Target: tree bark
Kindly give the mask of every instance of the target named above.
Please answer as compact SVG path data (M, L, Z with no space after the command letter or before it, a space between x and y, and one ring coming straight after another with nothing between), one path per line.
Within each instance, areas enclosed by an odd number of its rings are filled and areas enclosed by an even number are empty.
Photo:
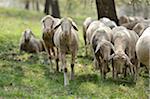
M30 4L29 0L26 0L25 5L25 9L29 10L29 4Z
M39 7L39 0L36 0L36 10L39 11L40 10Z
M50 0L52 1L51 5L51 9L52 15L53 17L60 18L60 12L59 7L58 0Z
M60 12L59 7L58 0L46 0L45 3L45 7L44 12L47 16L49 13L49 9L51 6L51 14L53 17L60 18Z
M96 5L97 9L98 19L103 18L101 17L106 17L114 21L118 24L118 20L116 12L115 4L114 0L96 0Z
M49 13L50 1L51 0L45 0L45 5L44 12L47 16Z

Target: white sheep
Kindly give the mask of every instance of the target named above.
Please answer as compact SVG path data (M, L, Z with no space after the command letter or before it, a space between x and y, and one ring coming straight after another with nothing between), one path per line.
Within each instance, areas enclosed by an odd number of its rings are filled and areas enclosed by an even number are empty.
M57 31L56 32L54 35L54 42L55 46L59 49L61 61L64 73L64 84L65 86L68 85L67 73L66 58L66 54L69 53L71 54L71 74L70 76L72 81L74 78L74 69L75 59L77 55L78 45L78 35L76 31L78 31L76 24L75 24L71 18L62 18L59 24L57 25L55 25L57 26L53 29Z
M100 22L104 23L104 24L112 29L112 28L117 27L116 23L108 18L104 17L102 18L100 18Z
M95 58L98 63L99 64L97 64L100 70L101 76L102 78L106 78L106 73L109 72L110 68L109 70L109 59L111 51L112 48L114 51L114 48L111 42L112 31L111 30L109 27L105 26L106 27L99 27L93 34L91 39L91 43L94 53Z
M87 43L86 48L88 51L88 49L90 45L91 38L94 32L97 28L107 26L105 24L97 20L96 20L92 22L89 26L86 32L86 41Z
M150 27L149 27L145 29L143 33L138 40L136 46L136 52L139 62L140 62L145 65L146 65L147 69L150 70Z
M87 56L87 51L86 44L87 46L86 36L86 32L90 24L94 21L91 17L87 17L83 23L83 35L85 46L85 53Z
M118 74L120 74L124 73L124 76L126 76L126 71L128 66L130 70L135 79L136 79L137 72L135 71L137 71L137 67L135 51L135 46L138 39L139 38L137 34L133 31L129 30L122 26L120 26L113 29L113 37L112 41L114 44L115 51L113 55L112 54L113 63L112 61L113 73L113 77L115 80L118 76ZM132 60L133 62L133 63L131 62Z

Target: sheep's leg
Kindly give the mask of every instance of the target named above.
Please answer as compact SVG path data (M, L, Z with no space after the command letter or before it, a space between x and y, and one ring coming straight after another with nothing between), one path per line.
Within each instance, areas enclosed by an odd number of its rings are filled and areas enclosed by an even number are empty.
M114 61L112 59L112 75L114 79L115 74L114 71L115 73L114 68Z
M129 69L132 77L133 75L134 77L134 70L133 66L129 65Z
M125 78L127 75L127 65L125 63L125 67L123 72L125 73L123 73Z
M116 68L114 68L114 79L116 80L118 78L118 74Z
M38 45L35 49L36 53L39 54L39 50Z
M105 69L106 71L105 66L105 64L103 60L101 70L101 75L104 80L106 76L106 74Z
M57 47L57 52L56 56L57 54L56 59L56 70L59 71L59 62L58 64L59 60L59 52Z
M98 70L99 68L98 63L95 57L94 58L94 62L95 70Z
M86 57L88 53L87 52L87 46L86 35L84 35L84 39L85 47L85 55Z
M56 71L58 72L59 71L59 67L58 63L59 61L58 52L58 48L55 50L53 46L52 50L53 54L56 64Z
M71 67L71 71L70 78L72 81L74 78L74 66L75 62L76 52L72 52Z
M51 49L49 47L48 51L50 64L51 65L51 69L53 69L53 64L52 60Z
M65 55L66 57L65 53L61 53L61 61L63 66L64 78L64 86L68 85L67 72L66 61L65 57L66 59Z
M98 54L95 54L95 57L98 63L99 68L101 77L102 77L102 66L100 64L100 59Z
M135 64L136 68L136 80L137 80L139 75L137 74L139 74L139 70L140 62L138 60L137 56L136 56L135 57L135 62L136 66ZM135 52L135 56L136 54Z

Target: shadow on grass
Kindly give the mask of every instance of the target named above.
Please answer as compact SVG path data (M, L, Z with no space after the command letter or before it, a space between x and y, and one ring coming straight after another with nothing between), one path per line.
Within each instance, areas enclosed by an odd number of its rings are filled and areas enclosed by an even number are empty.
M63 73L61 72L57 72L56 69L52 69L51 70L50 65L46 65L42 66L42 67L44 71L44 74L47 79L53 81L57 83L62 83L63 85Z
M123 84L124 85L132 86L135 85L135 82L132 81L132 79L127 80L129 79L123 79L119 78L116 80L112 79L114 78L109 78L103 79L99 76L101 75L93 74L84 74L86 75L81 75L77 76L75 80L79 81L80 82L91 82L97 84L104 83L109 84L113 84L113 83L117 85Z

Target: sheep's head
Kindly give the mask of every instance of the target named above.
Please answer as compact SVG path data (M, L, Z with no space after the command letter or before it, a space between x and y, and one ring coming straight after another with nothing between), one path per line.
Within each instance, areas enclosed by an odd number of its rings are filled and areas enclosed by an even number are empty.
M118 73L123 73L123 69L125 68L126 60L126 58L124 54L120 54L119 56L119 54L115 54L115 56L113 58L114 66L116 69Z
M77 32L78 30L78 29L76 25L72 20L71 18L62 18L59 24L57 24L54 28L54 30L58 28L60 25L61 27L63 32L67 34L71 32L71 28L73 27Z
M118 73L123 73L123 69L125 68L125 65L133 65L130 60L128 56L124 53L114 53L111 57L113 61L114 65L114 69L115 67Z
M44 17L41 21L41 22L43 26L43 31L46 33L50 33L52 31L54 23L54 18L52 16L48 15Z
M120 25L125 23L129 23L129 20L127 16L121 16L119 20L119 23Z
M30 29L26 29L23 33L23 35L25 42L29 42L31 38L31 37L35 36L34 35Z

